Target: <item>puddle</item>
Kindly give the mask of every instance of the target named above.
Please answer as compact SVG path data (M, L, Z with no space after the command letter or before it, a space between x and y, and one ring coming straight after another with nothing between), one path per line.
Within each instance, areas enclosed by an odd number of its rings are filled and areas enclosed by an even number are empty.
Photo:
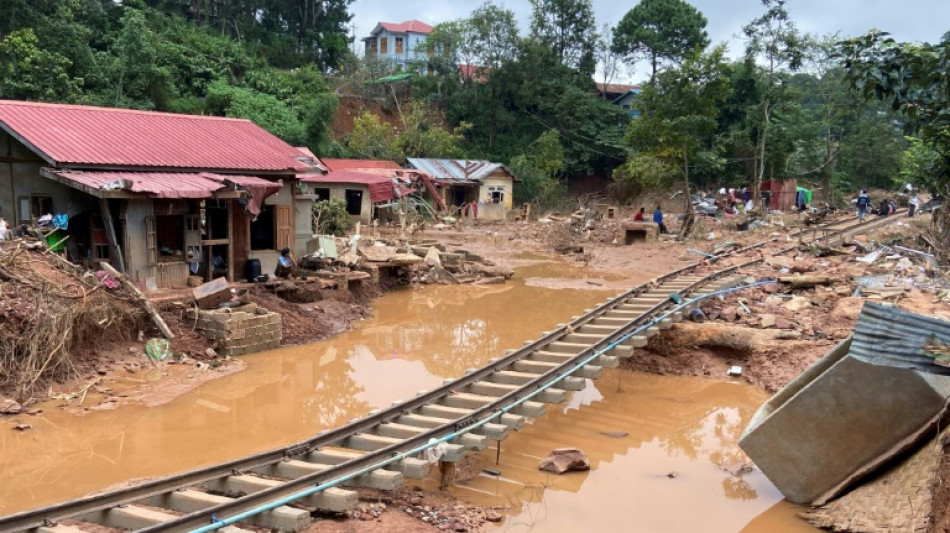
M743 428L767 395L748 385L688 378L624 373L621 393L617 391L619 373L613 370L574 396L567 406L513 434L502 443L500 466L495 465L496 450L490 449L479 455L476 468L498 468L500 477L483 473L451 490L462 499L478 504L511 507L499 531L542 531L550 533L585 531L627 531L787 533L820 531L794 516L795 509L758 470L745 473L738 469L749 461L736 444ZM587 453L593 470L559 476L538 471L538 461L554 448L576 447Z
M19 433L0 426L0 515L54 503L132 479L171 474L304 440L324 429L344 424L349 420L434 387L512 349L614 294L602 291L569 291L534 288L517 281L499 286L427 287L387 294L375 302L374 317L360 323L359 328L322 342L243 357L247 370L205 384L167 404L150 408L130 406L76 416L55 407L58 402L43 406L46 413L28 420L34 429ZM120 384L108 384L118 391Z

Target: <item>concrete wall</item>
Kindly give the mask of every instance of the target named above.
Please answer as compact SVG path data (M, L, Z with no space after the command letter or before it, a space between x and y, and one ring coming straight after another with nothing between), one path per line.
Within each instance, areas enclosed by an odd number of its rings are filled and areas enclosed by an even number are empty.
M489 220L505 220L508 210L512 209L513 205L513 179L505 172L500 169L481 181L478 194L479 200L482 204L480 207L479 218ZM497 204L487 203L491 196L491 190L498 187L503 188L503 203Z
M12 225L29 218L29 213L20 213L19 198L34 195L51 197L54 214L63 213L73 216L87 210L98 210L96 200L90 196L62 184L39 175L39 170L46 164L37 155L5 132L0 131L0 215Z
M203 332L205 338L214 342L218 354L224 356L232 356L248 354L279 347L282 339L282 328L281 315L256 306L254 303L232 310L198 311L190 310L190 316L197 319L197 329Z
M351 215L351 220L365 224L370 224L373 214L373 205L371 200L368 186L355 183L342 183L338 184L332 183L322 183L318 184L308 184L308 192L311 193L317 189L330 189L330 199L338 199L344 202L346 201L346 190L358 190L362 192L362 200L361 211L359 215Z

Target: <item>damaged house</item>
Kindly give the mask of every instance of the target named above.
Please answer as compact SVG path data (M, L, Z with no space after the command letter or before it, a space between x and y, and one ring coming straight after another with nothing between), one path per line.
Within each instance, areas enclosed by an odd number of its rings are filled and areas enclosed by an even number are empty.
M345 203L347 212L353 220L368 224L374 219L384 218L388 216L387 204L415 191L409 187L413 182L414 172L402 168L394 162L390 161L343 159L322 159L321 163L329 171L325 174L309 172L298 176L301 182L301 189L315 201L338 199Z
M408 162L412 167L429 175L439 189L440 199L446 206L458 208L464 214L466 205L477 205L477 214L475 218L490 220L506 220L507 212L513 205L513 185L517 178L504 164L487 161L409 158Z
M247 120L84 106L11 101L0 101L0 213L13 227L39 226L67 249L70 260L90 266L105 260L134 280L153 279L158 287L183 287L190 277L239 279L274 270L280 248L295 247L295 209L309 213L309 199L296 198L296 175L323 171L318 162Z

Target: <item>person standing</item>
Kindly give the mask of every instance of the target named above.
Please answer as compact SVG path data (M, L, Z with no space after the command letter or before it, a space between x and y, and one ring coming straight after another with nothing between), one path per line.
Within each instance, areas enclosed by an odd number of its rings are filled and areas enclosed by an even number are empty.
M857 207L857 216L859 221L863 222L867 216L870 204L870 201L866 189L862 190L857 199L856 205Z
M660 205L657 205L656 209L653 214L653 220L658 226L660 234L668 234L667 227L666 227L663 221L663 214Z
M633 220L636 221L643 221L645 216L645 208L641 207L638 212L634 215Z
M920 201L917 195L915 193L909 201L908 217L913 217L918 209L920 205Z

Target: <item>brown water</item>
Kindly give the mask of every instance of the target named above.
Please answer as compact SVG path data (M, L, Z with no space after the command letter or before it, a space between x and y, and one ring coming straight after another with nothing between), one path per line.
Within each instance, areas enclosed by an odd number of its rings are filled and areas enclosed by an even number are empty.
M504 440L498 466L494 449L479 454L476 468L498 468L500 477L483 472L451 489L458 497L484 505L511 507L501 531L541 531L547 533L594 531L793 533L819 531L794 516L795 510L757 469L743 474L738 468L749 461L737 446L738 437L759 405L767 398L765 394L746 385L689 378L623 373L618 393L619 371L612 371L574 396L568 404ZM559 476L538 471L538 463L551 449L576 446L588 455L593 470Z
M445 379L462 375L466 369L481 366L579 312L600 303L615 292L529 288L520 279L504 285L485 287L427 287L390 293L375 301L374 317L361 323L359 328L323 342L247 356L248 370L207 383L167 404L151 408L131 406L77 416L46 404L44 415L27 419L34 429L24 432L0 429L0 515L69 499L132 479L171 474L304 440L324 429L339 426L370 411L433 388ZM128 384L108 380L104 385L119 390ZM528 267L518 276L534 275Z
M248 370L216 380L161 406L149 408L132 406L77 416L48 405L44 415L28 419L34 428L28 432L0 431L0 515L72 498L134 479L176 473L295 442L430 388L500 355L609 297L616 292L542 288L525 284L526 279L577 277L585 272L546 263L520 269L514 283L489 287L429 287L388 294L375 302L375 316L332 340L244 357ZM738 384L623 373L623 392L617 392L619 373L615 371L572 396L571 402L504 441L500 477L481 475L452 490L471 503L512 506L502 530L555 532L580 531L678 531L781 532L812 531L758 471L739 476L723 471L741 465L744 457L734 444L746 421L766 397L756 389ZM589 453L594 471L558 477L537 472L537 460L554 447L577 446ZM494 465L494 450L479 457L485 466ZM604 435L609 430L629 433L620 439Z

